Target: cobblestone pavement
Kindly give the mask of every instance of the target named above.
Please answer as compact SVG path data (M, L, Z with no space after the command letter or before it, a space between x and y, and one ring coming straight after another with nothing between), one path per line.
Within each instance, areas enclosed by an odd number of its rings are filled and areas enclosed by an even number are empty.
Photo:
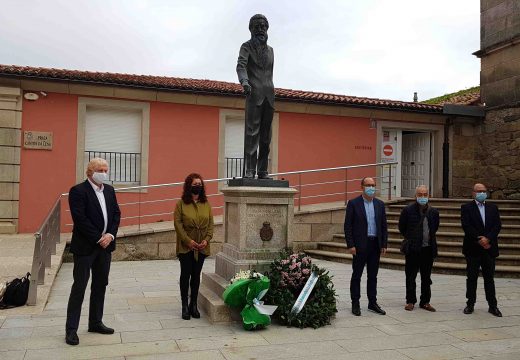
M204 317L187 321L181 319L178 283L179 263L169 261L113 262L106 302L104 322L117 331L113 336L87 333L88 301L85 302L79 331L80 345L73 347L64 343L66 307L72 279L72 264L63 264L51 291L48 304L40 315L7 315L0 310L0 359L201 359L382 359L386 360L403 359L489 359L493 360L520 359L520 279L496 279L499 306L505 317L497 319L488 313L481 278L475 314L465 315L461 312L465 304L465 277L433 274L432 303L438 311L433 314L419 308L411 312L404 311L404 272L380 269L378 302L388 312L385 317L366 311L365 289L363 287L362 317L351 316L348 286L351 273L350 265L321 261L315 261L330 270L339 296L338 305L339 312L330 325L316 330L288 328L274 324L262 331L247 332L237 323L212 325ZM214 259L208 259L203 270L211 273L214 268Z

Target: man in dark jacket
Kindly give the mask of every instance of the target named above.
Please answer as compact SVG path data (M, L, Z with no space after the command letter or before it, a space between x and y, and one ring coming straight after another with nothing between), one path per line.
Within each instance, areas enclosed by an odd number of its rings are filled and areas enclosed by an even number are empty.
M360 282L365 265L367 269L367 283L368 309L383 316L387 313L377 304L377 277L379 266L380 256L386 253L388 239L387 222L384 202L375 198L376 184L375 180L369 176L361 180L362 195L351 200L347 204L344 227L346 241L349 252L353 255L352 266L353 270L350 285L350 289L352 305L352 313L356 316L360 316Z
M236 69L239 81L243 88L246 95L245 116L245 131L244 150L245 172L244 177L253 179L257 171L259 180L268 178L268 158L270 150L272 120L274 113L274 94L273 75L274 53L272 48L267 44L269 23L264 15L258 14L250 18L249 27L251 34L251 39L241 45Z
M474 200L461 206L461 223L465 234L463 244L463 253L465 256L467 264L467 278L466 289L467 305L464 310L465 315L473 313L476 300L476 292L479 269L482 269L486 297L489 307L489 312L495 316L502 317L501 313L497 306L497 301L495 293L494 277L495 267L495 258L499 256L498 243L498 236L501 229L501 221L499 211L496 205L486 201L487 195L487 187L483 184L478 183L474 185L472 193Z
M431 275L434 259L437 255L437 248L436 235L439 225L439 211L428 205L429 195L428 187L424 185L419 185L416 189L416 201L403 209L399 219L399 231L404 236L404 240L402 250L405 254L406 294L406 303L405 310L412 311L417 301L416 292L416 277L419 270L421 277L421 294L419 306L424 309L433 312L437 310L430 304L431 294Z
M102 183L108 179L108 164L105 159L95 158L89 162L86 173L87 180L71 188L69 192L69 205L74 225L72 235L70 250L73 254L74 263L73 276L74 281L72 286L67 309L66 334L66 343L72 345L80 344L77 334L84 295L91 271L92 277L89 312L89 318L88 331L104 334L113 334L114 330L105 326L102 321L106 286L107 286L111 260L111 253L115 248L115 241L120 221L120 211L113 186Z

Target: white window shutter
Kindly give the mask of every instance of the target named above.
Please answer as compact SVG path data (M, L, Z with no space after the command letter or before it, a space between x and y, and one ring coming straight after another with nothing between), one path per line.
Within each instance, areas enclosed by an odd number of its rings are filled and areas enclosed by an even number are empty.
M225 174L226 177L241 176L244 152L244 135L245 123L244 119L230 119L226 119L225 136L225 155L226 161L225 165L226 169ZM230 159L235 157L235 160Z
M86 114L85 135L85 162L89 162L89 157L103 157L109 162L110 168L110 180L114 183L136 184L140 182L141 155L141 143L142 111L136 110L116 108L87 106Z

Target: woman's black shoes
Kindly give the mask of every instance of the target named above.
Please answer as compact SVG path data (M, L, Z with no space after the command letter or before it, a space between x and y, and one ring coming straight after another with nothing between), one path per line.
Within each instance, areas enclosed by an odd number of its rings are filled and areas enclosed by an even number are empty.
M190 320L190 311L188 306L188 302L186 301L182 301L182 319L186 320Z
M192 302L189 307L191 316L194 318L200 318L200 312L198 310L197 306L197 302Z

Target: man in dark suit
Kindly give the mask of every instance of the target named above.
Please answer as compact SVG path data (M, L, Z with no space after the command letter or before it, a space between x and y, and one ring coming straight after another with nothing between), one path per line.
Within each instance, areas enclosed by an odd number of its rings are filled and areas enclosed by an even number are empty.
M254 178L257 172L259 180L268 178L268 158L270 150L271 134L271 127L274 111L274 96L273 73L274 56L273 49L267 43L268 36L267 32L269 25L265 15L257 14L250 19L249 28L252 39L242 44L240 50L236 69L239 81L243 88L246 95L245 116L244 167L245 171L244 178Z
M495 267L495 258L499 256L498 243L498 236L501 229L501 221L499 212L497 206L486 201L487 195L487 187L483 184L478 183L474 185L472 193L474 200L461 206L461 223L465 234L463 242L463 253L465 256L467 264L467 276L466 289L467 305L464 310L465 315L473 313L476 300L476 292L479 269L482 269L486 297L489 307L489 312L495 316L502 317L501 313L497 306L497 301L495 293L494 277Z
M375 198L376 184L374 178L366 177L361 181L362 195L349 201L347 205L344 226L344 230L348 249L353 256L352 266L353 270L350 285L350 289L352 305L352 313L357 316L361 316L360 305L360 282L365 265L367 266L367 281L368 309L381 315L387 314L377 303L377 277L379 266L380 255L386 253L387 243L388 239L386 214L384 202Z
M114 330L105 326L102 321L106 286L107 286L111 260L111 253L115 248L115 241L120 221L120 211L113 186L102 183L108 179L108 164L105 159L95 158L89 162L86 173L87 180L71 188L69 192L69 205L74 225L72 235L70 250L73 254L74 263L73 276L74 281L72 286L67 309L66 334L66 343L72 345L80 344L77 334L85 290L92 270L92 279L89 310L89 320L88 331L106 334L113 334Z
M431 295L431 274L434 260L438 253L437 249L436 234L439 227L439 211L428 204L429 198L429 191L427 186L423 185L416 186L416 201L404 208L400 215L398 228L400 232L404 237L404 241L401 250L405 255L406 293L406 301L405 310L412 311L417 301L416 292L416 278L419 271L421 276L421 293L419 307L431 312L437 311L430 303Z

